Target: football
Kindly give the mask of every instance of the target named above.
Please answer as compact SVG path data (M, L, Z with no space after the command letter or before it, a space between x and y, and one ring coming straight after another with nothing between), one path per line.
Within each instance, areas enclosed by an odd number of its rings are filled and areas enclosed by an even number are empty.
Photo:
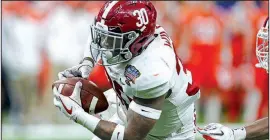
M74 89L76 83L79 81L82 83L81 93L80 95L82 107L84 110L86 112L90 114L96 114L105 111L108 107L108 103L106 98L102 91L92 82L88 80L78 77L72 77L74 78L69 78L62 80L55 81L52 86L52 87L56 87L59 90L58 88L62 88L60 90L62 95L66 96L70 96L72 93Z

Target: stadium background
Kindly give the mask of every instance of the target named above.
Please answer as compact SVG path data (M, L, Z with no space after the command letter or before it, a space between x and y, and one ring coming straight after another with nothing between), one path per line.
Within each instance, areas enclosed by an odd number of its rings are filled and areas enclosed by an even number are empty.
M86 129L68 120L53 106L52 97L51 83L57 79L57 73L78 63L82 57L87 40L91 24L100 7L105 2L99 1L90 2L84 1L48 2L44 1L40 2L36 1L31 2L17 1L4 1L2 5L2 67L1 84L2 134L2 139L35 139L39 140L44 139L88 139L92 136ZM184 1L154 1L158 14L158 24L164 27L173 39L178 54L188 69L192 71L195 80L202 90L201 98L197 103L197 122L199 126L212 122L221 122L233 127L248 123L268 115L268 76L264 70L255 68L256 59L255 52L256 34L268 15L268 1L244 1L228 2L194 1L190 2Z

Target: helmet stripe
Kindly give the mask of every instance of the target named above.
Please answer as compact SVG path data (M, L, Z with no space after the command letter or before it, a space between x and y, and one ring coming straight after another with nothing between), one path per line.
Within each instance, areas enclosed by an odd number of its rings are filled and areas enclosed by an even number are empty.
M117 4L118 1L112 1L105 10L102 15L101 23L104 24L105 21L103 20L106 19L107 16L109 12L115 4Z

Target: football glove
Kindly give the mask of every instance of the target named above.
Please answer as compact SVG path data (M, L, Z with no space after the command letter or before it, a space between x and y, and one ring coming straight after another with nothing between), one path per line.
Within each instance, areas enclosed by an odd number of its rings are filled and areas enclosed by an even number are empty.
M62 91L58 91L56 87L53 88L54 99L53 100L55 106L59 108L59 109L65 116L74 121L77 122L77 118L80 113L80 112L84 112L84 111L81 104L80 93L82 85L82 83L81 82L77 82L74 88L73 92L71 96L65 96L59 93Z
M91 71L94 66L94 61L92 61L92 59L88 57L84 58L80 64L67 69L63 71L58 73L58 78L61 80L66 78L77 77L88 78L89 75Z
M198 128L197 129L198 132L201 133L206 140L244 140L246 137L246 131L244 127L240 128L232 129L230 128L217 123L213 123L209 124L202 129Z
M210 124L209 124L202 129L198 128L197 131L201 134L202 134L205 139L206 140L236 140L234 139L233 130L220 124L216 123L212 123Z

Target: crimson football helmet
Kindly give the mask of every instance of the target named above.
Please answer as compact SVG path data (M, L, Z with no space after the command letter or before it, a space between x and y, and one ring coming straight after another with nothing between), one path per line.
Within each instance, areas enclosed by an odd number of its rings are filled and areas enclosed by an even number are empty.
M268 33L269 27L268 23L269 19L267 18L265 22L264 23L264 24L258 32L257 34L256 45L256 55L259 62L260 67L266 69L268 72L268 63L269 63L268 59L269 55L269 51L268 44L269 44L268 39Z
M107 1L103 6L99 12L91 28L91 34L92 40L90 46L91 53L93 58L97 64L104 65L112 65L117 64L128 61L132 58L142 53L150 42L155 38L154 34L155 30L157 14L156 10L153 4L149 1Z

